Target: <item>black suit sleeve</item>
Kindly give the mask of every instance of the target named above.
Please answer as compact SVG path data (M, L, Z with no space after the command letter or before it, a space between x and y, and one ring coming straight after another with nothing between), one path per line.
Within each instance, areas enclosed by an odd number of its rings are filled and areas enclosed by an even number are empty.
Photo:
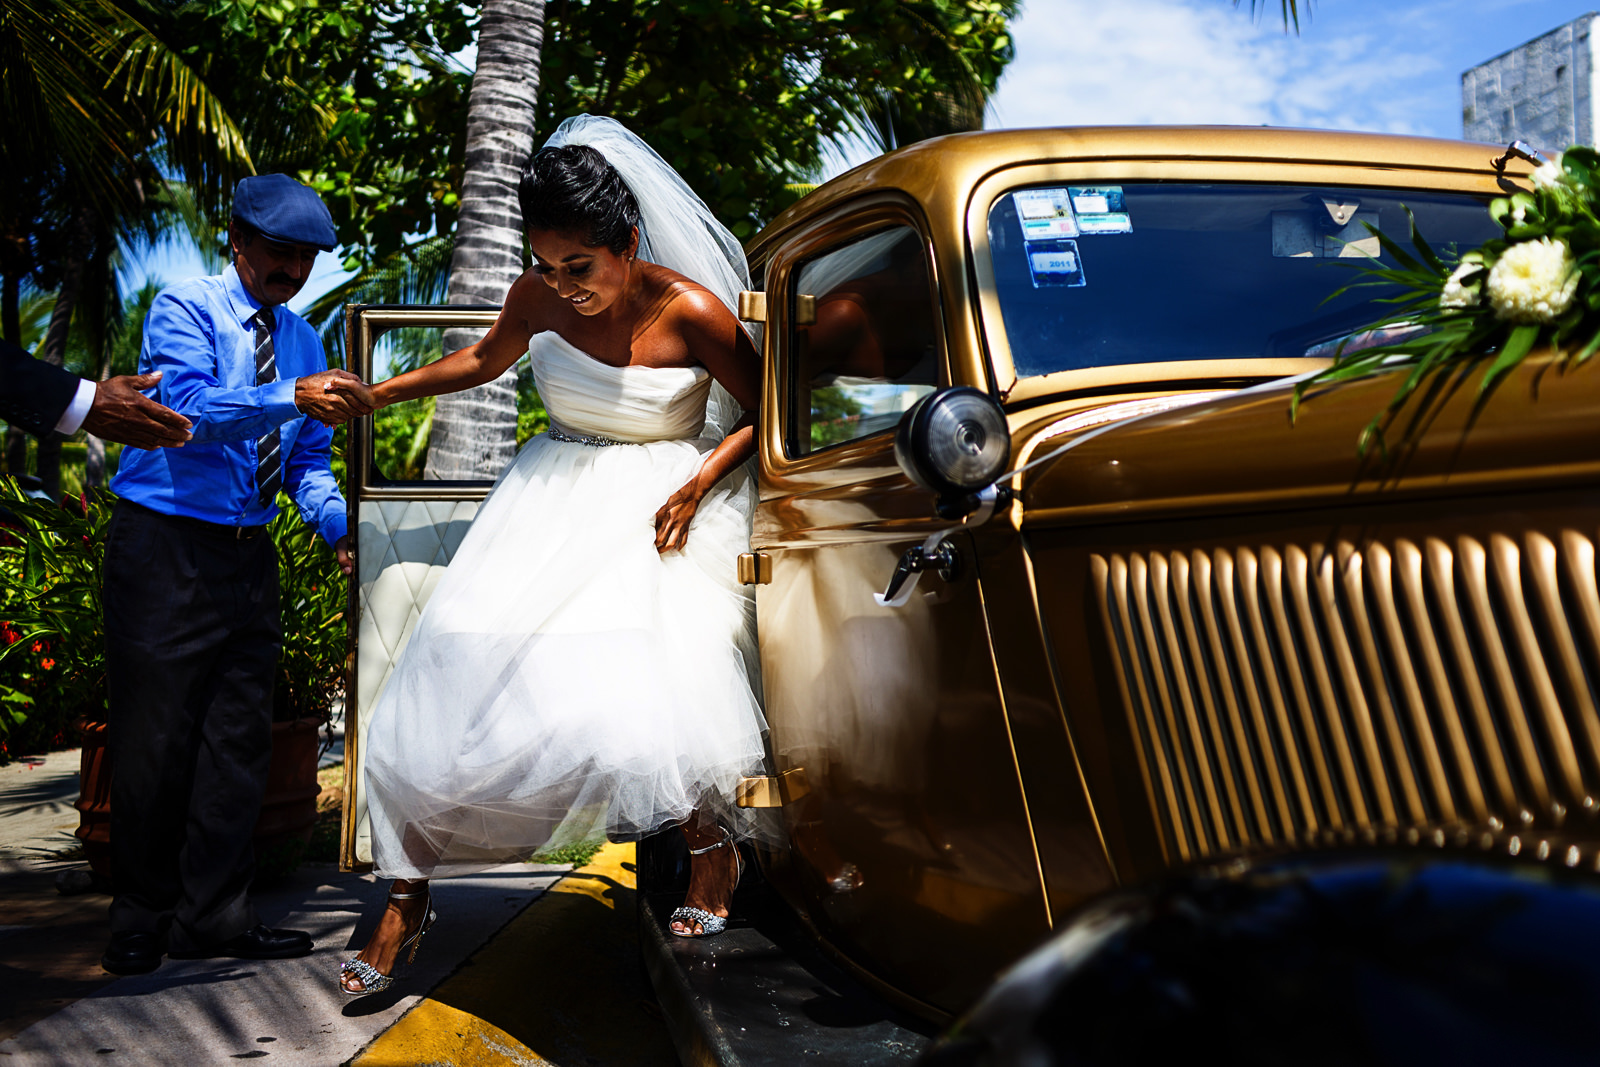
M0 418L40 438L51 433L75 395L80 379L77 375L33 357L24 350L0 339Z

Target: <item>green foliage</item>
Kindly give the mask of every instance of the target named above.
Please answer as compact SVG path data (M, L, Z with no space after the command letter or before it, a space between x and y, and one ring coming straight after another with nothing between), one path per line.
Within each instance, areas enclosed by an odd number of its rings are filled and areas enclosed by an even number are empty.
M895 143L981 125L982 106L1014 52L1006 25L1019 0L781 0L775 3L730 4L722 0L553 0L547 5L537 131L541 142L562 118L584 111L618 117L656 147L743 239L802 193L799 184L820 170L828 142L853 135L882 143L886 123ZM287 169L318 189L332 210L349 269L372 267L393 273L409 245L453 232L463 169L468 72L451 57L474 39L476 9L443 0L398 0L381 6L293 0L194 0L165 6L187 59L206 72L261 71L262 77L211 79L243 130L260 169Z
M1019 0L769 0L756 4L716 0L553 0L548 4L537 131L541 142L563 118L582 112L613 115L642 136L683 176L742 240L798 197L794 188L819 172L828 142L853 136L868 138L887 120L904 132L896 141L981 126L981 104L974 115L972 103L991 92L1014 52L1006 21L1020 8Z
M0 757L63 744L71 723L79 717L100 718L105 712L105 658L100 591L100 569L112 498L99 495L81 498L72 508L27 497L12 478L0 480L0 635Z
M328 720L333 700L343 692L347 640L345 620L349 582L339 569L334 552L311 525L303 522L288 499L280 496L280 513L268 529L277 549L283 642L274 689L274 718L280 722L307 717Z
M1536 348L1548 348L1569 367L1585 363L1600 347L1600 153L1582 145L1566 151L1558 168L1548 163L1536 174L1533 189L1492 200L1489 213L1505 234L1453 259L1438 255L1413 224L1414 255L1390 238L1368 225L1395 266L1362 267L1359 279L1333 296L1358 288L1381 287L1394 293L1377 299L1396 309L1355 336L1363 339L1380 338L1384 343L1358 348L1349 341L1339 347L1333 366L1296 387L1290 410L1293 417L1309 389L1404 366L1410 368L1387 405L1362 429L1356 446L1362 456L1375 444L1387 454L1384 431L1417 390L1439 373L1486 364L1478 383L1480 403ZM1494 269L1511 250L1517 258L1537 243L1554 253L1564 248L1570 262L1569 272L1554 285L1500 280ZM1530 296L1542 298L1530 311Z
M381 262L417 240L453 230L463 165L466 98L471 73L451 57L473 41L473 8L448 0L394 0L380 4L302 0L169 0L163 7L187 58L207 72L254 149L258 169L287 171L316 188L333 214L340 245L350 253L349 269Z
M377 470L390 480L401 481L422 480L435 405L435 397L396 403L380 410L373 415L374 460Z
M534 383L530 365L527 360L523 360L517 370L517 399L518 413L516 433L516 442L519 449L532 437L547 430L550 422L548 414Z
M557 865L569 865L574 868L580 868L587 865L605 844L604 840L589 840L561 846L537 853L529 859L530 863Z
M76 718L103 719L106 712L105 661L101 577L106 538L115 499L109 492L88 493L65 507L27 497L12 478L0 478L0 757L65 744L70 725ZM329 546L280 498L284 510L269 528L278 552L283 646L275 687L275 718L326 717L343 686L346 639L344 621L348 585Z
M382 409L373 416L374 466L388 479L398 481L422 480L436 399L432 397L398 403ZM531 372L524 361L517 373L518 412L516 438L518 449L534 436L549 429L549 416L533 383ZM410 363L403 352L391 363L396 373L427 360Z
M42 176L48 184L69 186L99 214L109 216L137 211L145 196L136 161L153 151L155 162L180 171L213 195L251 167L244 141L219 100L193 66L171 47L150 16L156 13L138 0L38 0L28 3L7 3L0 11L0 46L4 75L0 80L0 108L6 116L0 146L7 163L0 187L8 196L18 192L17 185ZM7 211L22 205L5 201Z
M866 409L844 389L834 386L814 388L811 393L811 449L817 450L852 439L858 435L857 427Z

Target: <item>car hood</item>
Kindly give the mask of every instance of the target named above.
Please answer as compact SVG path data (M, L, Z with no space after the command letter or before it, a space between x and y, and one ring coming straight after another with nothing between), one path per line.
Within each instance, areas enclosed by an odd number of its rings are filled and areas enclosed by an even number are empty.
M1275 382L1082 431L1066 420L1050 421L1022 437L1017 454L1036 461L1066 444L1072 447L1019 477L1024 523L1103 521L1195 511L1284 509L1336 505L1374 494L1451 494L1595 480L1600 471L1600 372L1591 365L1572 368L1548 352L1531 356L1487 396L1479 392L1487 358L1435 377L1385 426L1386 450L1375 444L1364 458L1357 453L1362 427L1385 409L1407 371L1399 370L1348 383L1308 386L1295 419L1290 416L1295 379Z

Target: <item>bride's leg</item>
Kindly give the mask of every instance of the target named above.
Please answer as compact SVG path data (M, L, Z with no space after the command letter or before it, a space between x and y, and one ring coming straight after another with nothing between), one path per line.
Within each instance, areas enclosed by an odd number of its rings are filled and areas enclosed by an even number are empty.
M684 903L685 907L698 908L720 917L726 917L730 914L729 907L738 876L738 863L733 843L691 857L691 879ZM690 849L699 850L715 845L725 838L724 832L709 815L697 813L680 826ZM674 932L698 936L701 932L698 922L675 921L671 925Z
M417 930L425 920L430 903L427 880L397 880L391 884L390 893L407 895L410 899L388 899L377 928L356 958L368 964L384 975L393 975L400 945ZM359 977L350 973L343 973L340 982L346 990L354 993L365 992L365 986Z

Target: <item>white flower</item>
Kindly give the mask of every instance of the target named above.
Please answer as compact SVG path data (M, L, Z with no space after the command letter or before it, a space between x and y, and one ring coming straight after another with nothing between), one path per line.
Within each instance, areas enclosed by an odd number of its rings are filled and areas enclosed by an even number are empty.
M1526 221L1526 205L1518 204L1513 207L1511 215L1514 224L1520 225Z
M1559 155L1540 165L1532 173L1532 181L1535 186L1541 188L1550 188L1560 184L1564 172L1560 166Z
M1452 273L1445 283L1439 301L1440 308L1465 308L1477 306L1480 302L1482 278L1477 279L1470 285L1463 284L1462 280L1465 275L1483 269L1480 262L1462 262Z
M1499 258L1489 272L1486 284L1487 295L1499 318L1512 322L1538 324L1549 323L1566 311L1574 298L1580 278L1565 242L1545 237L1535 241L1527 241L1512 245Z

